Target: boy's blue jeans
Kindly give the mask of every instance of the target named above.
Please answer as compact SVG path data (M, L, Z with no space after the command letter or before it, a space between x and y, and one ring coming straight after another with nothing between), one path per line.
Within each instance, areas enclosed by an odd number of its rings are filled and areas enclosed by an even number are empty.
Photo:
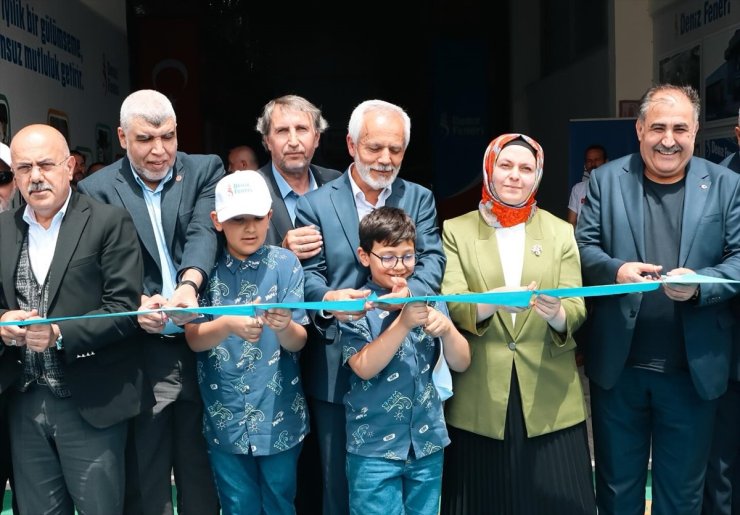
M351 515L436 515L439 510L443 461L443 451L439 451L419 459L410 457L406 460L394 460L382 458L371 458L348 453L346 467L349 486L350 508Z
M297 461L303 444L300 444L274 455L264 456L242 455L225 452L209 447L209 456L215 479L223 515L259 515L264 514L291 515L295 513L294 502L296 491L296 477Z

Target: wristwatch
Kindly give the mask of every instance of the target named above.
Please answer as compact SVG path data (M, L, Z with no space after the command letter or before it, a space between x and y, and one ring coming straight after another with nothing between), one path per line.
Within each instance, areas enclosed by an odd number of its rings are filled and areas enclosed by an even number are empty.
M192 287L195 291L197 295L199 292L199 288L197 284L193 281L191 280L185 279L178 282L176 288L177 290L180 286L184 285L188 285Z

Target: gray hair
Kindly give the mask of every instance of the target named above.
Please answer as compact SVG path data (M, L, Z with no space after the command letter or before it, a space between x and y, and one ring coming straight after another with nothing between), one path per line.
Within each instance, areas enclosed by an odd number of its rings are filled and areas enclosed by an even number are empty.
M692 86L687 85L659 84L648 89L641 99L638 118L642 122L644 122L648 110L651 104L655 102L655 98L656 94L667 91L671 91L683 94L690 102L693 108L694 114L694 121L698 123L700 112L700 98L697 92Z
M285 109L308 113L318 134L322 134L329 126L328 122L323 117L320 109L303 97L296 95L285 95L272 100L265 105L260 116L257 120L256 129L263 137L269 134L271 127L271 116L276 106L280 106Z
M145 89L133 92L123 101L120 111L120 126L126 132L134 118L142 118L149 124L155 127L159 127L165 122L170 119L176 122L176 115L171 102L165 95L155 90Z
M364 118L367 113L374 111L379 111L397 113L402 117L404 124L404 149L408 147L410 140L411 121L407 113L401 107L382 100L368 100L359 104L353 111L350 118L348 126L348 132L352 141L357 145L364 122Z

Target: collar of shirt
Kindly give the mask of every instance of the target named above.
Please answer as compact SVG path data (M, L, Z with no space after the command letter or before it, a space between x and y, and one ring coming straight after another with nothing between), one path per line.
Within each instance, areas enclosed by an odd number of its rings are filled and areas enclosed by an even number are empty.
M70 188L67 198L61 208L54 216L48 230L54 230L58 232L59 227L68 207L72 191ZM30 226L42 227L37 221L33 210L28 203L25 205L23 216L23 220Z
M160 268L162 280L162 289L161 294L168 299L173 295L176 287L176 269L167 245L161 219L161 197L164 186L173 176L173 168L170 168L164 178L157 185L153 190L144 182L131 164L131 171L137 184L141 187L154 233L156 243L159 255ZM182 332L182 329L169 320L163 329L162 334L173 334Z
M359 220L361 220L368 214L375 209L384 206L387 199L392 194L392 185L385 188L380 192L377 203L374 205L367 200L364 193L354 180L351 172L354 167L353 163L346 172L349 176L350 183L355 201L357 211Z
M28 225L28 243L29 258L34 275L39 285L43 285L48 274L54 254L62 221L65 215L71 196L71 188L66 200L59 210L53 217L48 229L45 229L37 220L34 212L28 203L24 209L23 219Z
M279 189L281 197L285 200L287 196L291 193L297 196L301 196L294 191L274 165L272 163L272 172ZM309 174L309 191L317 190L318 186L312 173L309 167L308 176Z
M236 274L240 270L247 268L258 269L263 258L268 251L267 246L263 245L244 260L242 260L232 255L227 248L224 248L224 265L232 274Z
M295 224L296 213L295 215L297 201L300 195L294 191L273 164L272 167L272 172L278 187L282 199L291 219L291 223ZM315 190L318 186L309 167L309 191Z

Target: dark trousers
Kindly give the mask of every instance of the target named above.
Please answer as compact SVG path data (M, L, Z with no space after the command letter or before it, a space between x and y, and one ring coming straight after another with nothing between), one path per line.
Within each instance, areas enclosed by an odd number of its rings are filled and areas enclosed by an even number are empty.
M323 483L323 515L349 515L349 504L348 483L346 473L346 431L345 410L344 405L321 401L308 396L308 401L311 415L315 421L316 433L319 445Z
M124 453L127 430L126 421L101 430L84 421L70 398L58 399L47 386L33 384L26 392L14 392L10 400L9 419L16 494L21 512L25 514L45 514L72 515L76 509L79 514L121 514L123 509L124 483Z
M202 430L203 405L196 380L194 355L184 342L171 342L151 339L147 341L145 361L147 374L152 382L156 403L154 407L133 419L126 454L126 492L125 513L132 515L173 515L171 475L174 471L177 496L178 513L189 515L219 515L218 499Z
M320 512L322 505L322 474L321 461L314 415L310 413L311 432L304 439L297 466L297 487L295 505L296 515L315 515Z
M600 515L643 515L645 510L645 494L648 461L652 451L652 515L699 515L701 508L705 473L711 442L717 400L708 401L700 398L696 392L689 373L660 373L627 367L623 371L616 385L607 391L592 380L590 384L596 472L596 497Z
M730 381L727 392L720 398L716 416L712 446L706 474L702 515L740 515L740 382Z

